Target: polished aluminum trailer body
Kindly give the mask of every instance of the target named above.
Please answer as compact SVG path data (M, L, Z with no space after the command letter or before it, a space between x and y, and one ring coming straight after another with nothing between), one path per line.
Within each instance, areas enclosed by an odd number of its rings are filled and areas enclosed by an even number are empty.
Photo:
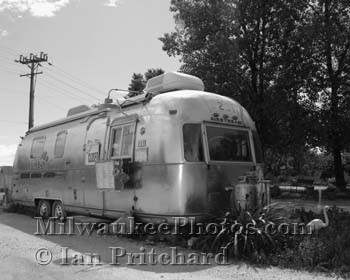
M61 120L32 128L23 139L18 148L14 164L15 179L12 194L13 200L18 204L36 206L40 200L60 201L66 211L70 212L115 218L130 212L143 221L161 222L170 221L171 217L190 217L204 218L214 209L226 209L230 206L229 191L237 183L239 177L252 170L261 170L261 161L254 123L245 109L237 102L229 98L208 92L191 90L178 90L157 95L147 102L125 102L124 108L111 104L104 104L94 109L73 115ZM233 156L226 159L225 152L231 149L221 150L220 145L225 145L225 137L238 145L234 152L239 154L238 159ZM211 156L211 149L216 155Z

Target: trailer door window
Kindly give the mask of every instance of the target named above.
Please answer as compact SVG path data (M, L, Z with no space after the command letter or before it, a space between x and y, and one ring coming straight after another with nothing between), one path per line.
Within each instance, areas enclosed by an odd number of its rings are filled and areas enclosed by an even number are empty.
M111 158L132 158L133 144L135 126L134 122L133 124L129 124L117 127L112 129L111 138Z
M112 142L111 157L115 158L120 156L121 145L122 127L119 127L112 130Z
M32 144L31 150L31 154L30 157L33 158L41 158L44 152L44 147L46 138L45 136L41 136L43 137L34 138Z
M63 131L58 133L56 139L54 152L54 156L57 158L63 157L64 153L66 139L67 131Z
M248 131L214 126L206 126L206 129L208 141L209 156L211 161L240 161L247 162L252 160Z
M132 124L133 125L128 125L123 127L123 134L122 141L121 156L124 157L131 157L132 153L133 134L134 130L134 125Z
M191 162L195 162L204 161L204 157L203 148L201 124L185 124L183 128L184 154L185 160Z

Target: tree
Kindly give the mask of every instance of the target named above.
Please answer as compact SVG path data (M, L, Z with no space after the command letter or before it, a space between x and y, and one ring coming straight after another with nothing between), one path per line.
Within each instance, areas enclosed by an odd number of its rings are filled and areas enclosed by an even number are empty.
M350 2L347 0L314 0L309 2L309 8L307 11L307 22L304 28L304 35L309 41L308 46L311 51L310 62L313 66L312 74L313 78L310 82L310 94L318 97L318 110L320 122L318 126L318 145L323 146L333 153L334 168L337 186L345 191L345 185L341 154L350 144L350 132L348 128L350 121L350 31Z
M133 73L131 81L129 85L128 90L142 92L145 86L145 81L143 75L140 73Z
M170 10L174 13L174 17L177 24L174 32L165 34L160 39L163 43L163 48L169 55L179 56L182 63L181 71L198 76L204 81L207 90L231 97L236 99L246 107L256 122L265 150L271 149L278 153L297 152L304 149L307 137L305 131L310 124L310 104L302 100L301 93L309 76L307 67L302 67L306 59L298 44L300 37L300 31L298 27L302 22L306 4L303 0L290 1L282 0L224 0L220 1L210 0L197 1L191 0L172 0Z
M164 70L161 69L161 68L158 68L154 69L148 69L147 72L144 73L144 75L146 82L150 79L157 76L164 74Z
M134 92L142 92L144 89L148 80L152 78L160 75L164 73L164 71L160 68L154 68L156 69L151 68L153 69L149 69L143 75L140 73L133 73L133 75L131 81L127 90L134 91L129 94L130 97L137 95L138 94Z

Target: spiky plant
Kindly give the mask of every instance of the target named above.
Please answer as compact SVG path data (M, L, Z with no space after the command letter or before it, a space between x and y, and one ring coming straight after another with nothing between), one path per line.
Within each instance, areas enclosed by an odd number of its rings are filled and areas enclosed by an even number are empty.
M277 226L279 224L288 221L288 207L284 204L275 203L263 208L258 208L250 212L250 211L242 209L234 209L231 211L226 213L224 217L219 218L217 222L224 225L220 231L214 235L209 234L205 236L200 237L196 244L198 249L215 252L219 252L223 246L227 248L228 257L237 258L250 258L257 261L264 259L266 255L278 249L284 241L285 237L278 233L272 235L265 229L269 224Z

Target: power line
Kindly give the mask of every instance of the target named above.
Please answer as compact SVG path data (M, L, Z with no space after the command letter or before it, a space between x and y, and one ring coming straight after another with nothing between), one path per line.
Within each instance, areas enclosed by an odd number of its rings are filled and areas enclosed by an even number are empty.
M106 94L102 91L93 87L79 79L76 79L72 76L67 73L60 70L58 72L58 68L56 67L54 68L45 68L48 70L53 74L58 75L64 78L64 79L68 79L70 82L80 86L81 87L85 89L83 90L87 90L96 94L103 96Z
M46 103L47 103L54 106L56 109L56 107L61 109L65 111L67 110L67 109L57 104L52 102L45 96L44 96L37 94L37 97L44 100L39 100L42 101L46 101ZM1 87L0 88L1 94L7 93L16 94L23 94L23 92L18 90L9 89ZM49 92L48 92L50 96L55 97L55 95ZM27 125L27 122L26 123Z
M80 83L87 88L88 88L94 91L99 93L105 97L106 93L99 89L93 86L79 78L69 73L57 66L53 64L52 65L52 66L61 72L66 76L73 81L75 81L77 83L81 82Z
M58 109L61 111L62 111L66 112L67 110L68 109L64 108L57 104L53 103L46 98L47 97L37 95L37 96L40 100L40 101L53 106L53 108Z
M84 100L90 103L91 101L85 98L74 94L66 90L61 88L57 88L56 84L55 86L53 86L47 81L41 81L44 83L39 83L42 85L60 94L62 94L70 98L74 99L80 103L82 103L81 102L83 98L87 100ZM14 74L18 74L18 72L14 71L14 69L9 68L1 66L0 65L0 70L2 70L2 68L7 72L13 73ZM12 89L8 89L2 88L3 91L8 92L19 94L23 94L22 93L21 91L15 91ZM66 109L50 102L48 103L50 104L59 107L63 110L67 110ZM35 78L34 86L35 88L36 83L36 79ZM51 96L56 96L52 94L51 94ZM43 96L39 96L42 98L43 98ZM50 91L47 92L50 93Z
M46 73L50 80L45 80L45 82L40 84L52 89L58 92L67 96L67 97L75 99L80 102L84 99L85 100L90 103L100 100L99 96L93 95L80 88L84 88L89 90L100 95L104 95L105 93L89 84L76 76L71 74L59 67L55 65L48 63L54 67L52 68L44 68L51 72L50 74ZM2 66L5 71L16 74L17 69L11 67L14 65L10 62L12 62L7 56L18 55L16 54L20 51L0 45L0 60L4 61L6 67ZM37 70L40 65L37 66L34 72L35 78L37 74L41 74ZM60 87L54 82L58 82L60 84L64 86L64 88ZM35 88L36 77L33 81L33 85ZM95 101L90 101L89 97L90 98ZM26 76L32 76L30 74ZM67 90L68 87L71 90ZM71 91L74 90L74 93ZM67 78L69 81L68 83Z
M74 101L79 102L80 105L82 103L81 99L78 98L74 96L70 95L65 92L51 86L47 84L43 84L42 82L44 81L40 80L40 85L45 87L46 88L50 90L45 90L52 96L58 96L51 93L54 92L61 96L65 96L73 100L74 98Z
M105 92L91 85L85 81L72 74L71 74L64 70L60 67L50 63L48 64L54 67L52 68L44 68L50 71L52 73L57 75L62 76L66 79L68 79L72 82L86 89L95 93L97 93L101 96L105 97ZM0 54L0 59L3 58L3 60L9 63L13 62L8 57L9 53L12 56L16 56L20 52L17 50L4 46L0 45L0 51L2 51L6 52L6 56ZM95 100L96 99L100 100L99 98L94 95L90 95L85 91L78 89L72 85L71 85L63 80L59 79L56 76L56 80L60 80L61 83L64 83L74 89L77 90L86 95L88 95Z
M88 96L96 100L101 100L98 97L91 95L76 87L68 83L67 82L52 75L47 73L47 77L48 76L57 81L61 83L66 85L67 86L80 92L83 94Z
M45 91L45 93L53 97L57 97L57 95L52 92L55 92L60 94L60 95L62 94L68 97L73 98L76 96L71 96L64 91L65 90L60 89L53 85L49 82L43 79L40 79L38 83L38 86L42 86L46 88L45 89L41 89ZM78 99L76 99L80 101L82 100ZM51 90L46 90L49 89ZM63 92L60 92L61 91Z
M75 90L73 91L71 87L67 87L67 85L63 83L61 83L51 77L47 76L45 82L47 82L61 90L61 91L69 94L78 98L79 98L80 102L83 99L89 103L97 101L95 99L85 95L83 94L82 96L80 92Z
M52 80L42 79L41 78L39 84L56 92L64 95L68 97L76 100L80 102L81 104L82 100L83 98L85 102L91 103L91 100L87 99L88 97L77 95L74 91L74 93L66 89L61 87L54 82L50 81Z

